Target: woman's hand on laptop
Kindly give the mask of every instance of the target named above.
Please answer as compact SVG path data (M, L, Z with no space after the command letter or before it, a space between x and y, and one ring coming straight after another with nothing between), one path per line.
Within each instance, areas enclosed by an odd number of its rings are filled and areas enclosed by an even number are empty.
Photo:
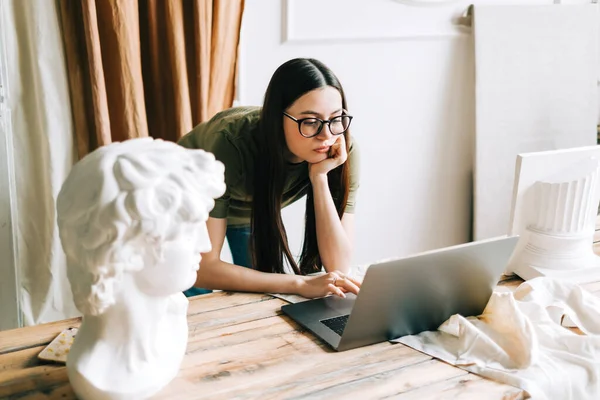
M345 298L347 292L358 294L361 283L360 281L345 274L340 272L335 271L315 276L303 276L298 289L298 294L307 298L313 298L324 297L333 294Z

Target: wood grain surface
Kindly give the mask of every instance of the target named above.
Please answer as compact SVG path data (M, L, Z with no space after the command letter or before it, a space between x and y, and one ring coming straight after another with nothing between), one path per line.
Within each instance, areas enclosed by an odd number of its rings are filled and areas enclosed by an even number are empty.
M525 398L523 392L519 389L485 379L437 360L403 345L386 342L338 353L332 350L281 313L282 300L261 294L218 292L190 299L188 314L189 337L187 351L177 377L154 398L161 399L316 399L349 398L368 399L494 399L513 400ZM80 320L76 318L47 324L0 332L0 399L74 399L64 365L38 360L37 355L50 341L64 329L79 326ZM517 277L504 277L498 284L498 291L513 291L522 281ZM600 282L584 286L592 292L600 296ZM600 229L594 244L595 251L600 252Z
M439 361L405 346L386 342L343 352L332 351L311 334L301 329L293 322L280 314L282 300L259 294L220 292L191 298L188 316L189 336L187 352L177 377L155 397L162 399L265 399L296 398L327 399L340 397L353 398L414 398L425 399L462 398L519 399L523 396L519 389L481 378ZM64 366L38 360L37 355L62 329L79 326L79 318L54 323L0 332L0 399L74 399Z

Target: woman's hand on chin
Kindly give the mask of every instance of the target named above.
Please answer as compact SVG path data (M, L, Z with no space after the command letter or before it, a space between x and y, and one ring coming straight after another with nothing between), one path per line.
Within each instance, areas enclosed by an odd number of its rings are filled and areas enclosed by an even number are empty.
M309 163L309 176L311 181L320 176L326 176L328 172L343 164L347 160L348 156L346 149L346 144L344 135L340 135L331 147L327 158L317 163Z

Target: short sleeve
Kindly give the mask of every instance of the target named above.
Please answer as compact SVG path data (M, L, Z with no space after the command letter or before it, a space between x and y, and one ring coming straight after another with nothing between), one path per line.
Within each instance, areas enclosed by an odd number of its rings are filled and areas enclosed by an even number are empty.
M184 147L191 148L202 149L213 154L217 160L221 161L225 167L225 177L226 191L221 197L215 200L215 204L209 215L213 218L227 218L230 204L231 188L239 185L242 175L241 167L242 163L240 153L238 149L231 140L227 131L220 131L206 132L206 126L197 126L192 133L181 139L178 143Z
M226 190L222 197L215 200L215 206L209 215L213 218L227 218L229 207L231 189L239 184L242 176L241 165L242 165L240 152L237 148L231 141L226 133L218 134L211 151L214 154L216 159L222 162L225 166L225 176Z
M360 185L360 155L358 146L356 141L352 137L349 151L348 160L350 164L349 191L348 199L346 204L345 213L354 213L356 204L356 197L358 189Z

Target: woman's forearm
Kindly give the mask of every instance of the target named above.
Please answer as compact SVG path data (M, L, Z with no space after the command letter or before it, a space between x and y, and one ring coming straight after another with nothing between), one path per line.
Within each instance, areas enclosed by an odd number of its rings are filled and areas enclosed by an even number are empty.
M329 189L327 175L319 175L310 179L312 184L316 224L317 242L320 256L324 266L327 271L334 271L349 272L352 253L351 243L338 215L336 208Z
M268 273L261 272L222 261L216 257L216 259L202 260L195 285L202 288L235 291L272 293L297 293L302 277L293 275Z

